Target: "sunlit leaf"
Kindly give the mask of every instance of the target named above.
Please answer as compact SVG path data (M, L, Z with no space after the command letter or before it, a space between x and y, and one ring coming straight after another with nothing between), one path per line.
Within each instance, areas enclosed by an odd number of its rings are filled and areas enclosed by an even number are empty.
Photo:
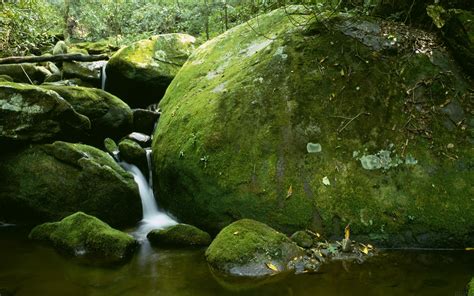
M279 270L275 265L270 262L269 262L265 264L267 265L266 266L273 271L278 272Z
M465 250L468 251L474 251L474 247L466 247Z
M362 246L364 247L360 249L361 252L367 255L369 252L369 250L367 246Z
M288 189L286 198L288 199L288 198L292 196L293 192L292 185L290 185L289 189Z
M239 234L239 231L236 231L232 234L235 235Z
M344 234L344 238L347 240L349 240L350 236L350 228L349 224L345 227Z

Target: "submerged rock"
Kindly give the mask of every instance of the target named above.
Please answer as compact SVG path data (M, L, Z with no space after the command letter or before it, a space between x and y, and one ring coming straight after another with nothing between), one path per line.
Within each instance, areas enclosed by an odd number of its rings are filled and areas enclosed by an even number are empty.
M76 112L72 106L54 91L42 89L42 88L25 84L21 84L6 82L0 82L0 143L25 142L35 142L53 139L63 139L74 138L74 135L83 135L89 130L91 124L88 118Z
M235 27L198 48L173 80L160 104L162 113L153 139L155 190L162 206L182 221L214 233L239 218L255 218L287 233L308 229L330 237L350 222L354 232L380 245L443 247L472 245L474 224L472 132L472 85L463 75L456 63L434 35L399 24L368 17L355 17L348 14L323 14L315 20L312 13L298 5L257 17L248 24ZM391 165L367 171L353 153L357 151L370 156L382 151L390 151ZM456 123L441 111L449 105L463 109ZM318 143L323 149L316 153L308 153L308 143Z
M194 226L185 224L177 224L164 229L152 230L147 236L148 239L152 244L160 246L208 246L211 242L211 238L209 234L205 232Z
M132 111L128 105L115 96L102 90L93 88L88 88L75 86L42 85L42 87L56 92L74 107L77 112L86 116L91 120L91 135L101 140L108 136L113 137L117 137L125 135L131 130L133 119Z
M97 259L109 263L117 263L126 259L131 255L138 245L137 241L134 238L127 234L112 228L108 225L95 217L86 214L82 212L78 212L65 218L58 222L46 223L39 225L32 229L29 235L30 239L46 242L58 249L66 252L72 255Z
M4 153L0 157L0 220L15 223L40 223L46 221L58 220L77 211L83 211L115 226L135 224L141 217L141 205L138 188L132 176L121 168L108 154L98 149L85 145L60 142L44 145L35 145L20 151L9 153Z
M132 107L144 107L150 104L158 102L162 97L171 81L194 49L195 38L189 35L183 34L165 34L151 37L151 38L139 41L131 45L121 49L112 56L107 65L106 70L107 75L106 86L106 90L120 97Z
M206 251L206 258L209 264L214 268L222 272L240 276L261 276L270 275L288 270L288 263L295 257L301 256L304 252L298 246L283 234L262 223L248 219L243 219L235 222L224 228L216 237Z

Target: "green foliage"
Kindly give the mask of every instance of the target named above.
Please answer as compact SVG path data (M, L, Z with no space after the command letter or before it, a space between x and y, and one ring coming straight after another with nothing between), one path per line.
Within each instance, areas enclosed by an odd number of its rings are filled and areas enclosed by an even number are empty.
M22 55L36 52L40 48L47 46L53 45L55 42L54 34L60 32L61 20L61 16L56 7L44 0L19 0L21 1L3 2L0 3L0 56L15 55Z

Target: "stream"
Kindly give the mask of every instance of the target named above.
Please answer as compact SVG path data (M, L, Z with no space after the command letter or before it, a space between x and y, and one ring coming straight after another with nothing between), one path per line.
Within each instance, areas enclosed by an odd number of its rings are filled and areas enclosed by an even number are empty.
M28 229L11 226L2 226L0 230L0 296L13 295L19 296L30 295L152 295L312 295L445 295L464 296L464 288L474 273L474 256L466 251L382 251L380 255L369 259L364 264L336 262L323 266L318 273L298 275L286 275L261 282L253 280L233 279L225 279L217 277L211 272L204 258L204 249L158 249L148 246L140 249L130 261L122 266L106 268L82 265L69 257L63 256L53 249L27 239Z

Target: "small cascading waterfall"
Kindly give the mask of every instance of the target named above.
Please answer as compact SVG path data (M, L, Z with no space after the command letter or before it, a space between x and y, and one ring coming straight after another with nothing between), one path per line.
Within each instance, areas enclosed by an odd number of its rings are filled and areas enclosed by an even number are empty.
M104 90L105 90L106 76L106 68L107 64L106 63L103 67L102 65L101 72L101 89Z
M143 214L137 230L132 233L133 236L142 241L146 239L146 235L153 229L162 229L178 223L174 219L158 208L153 192L152 185L151 149L147 149L146 151L149 173L149 179L147 180L143 173L136 166L123 161L118 162L124 169L132 174L136 183L137 183L142 204Z

